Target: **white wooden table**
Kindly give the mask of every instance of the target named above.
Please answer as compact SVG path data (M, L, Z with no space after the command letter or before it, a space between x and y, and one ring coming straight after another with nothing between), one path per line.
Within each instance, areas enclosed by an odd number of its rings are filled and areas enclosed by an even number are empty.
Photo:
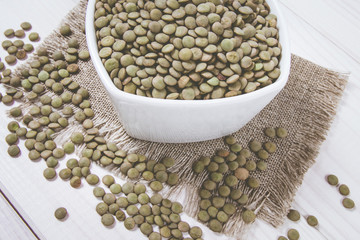
M280 0L280 5L287 23L291 42L291 51L318 64L338 71L352 73L336 116L326 140L322 146L316 163L305 176L304 182L296 195L294 206L302 215L300 222L296 223L286 220L284 225L277 229L261 221L257 221L254 230L249 233L248 239L276 239L281 235L286 235L288 228L295 228L299 230L302 239L318 239L355 240L360 239L360 212L358 207L350 211L343 208L341 204L342 198L335 187L330 187L325 180L325 176L330 173L336 174L342 183L347 184L351 190L351 197L358 206L360 202L360 172L359 167L360 121L360 16L360 2L356 0ZM0 146L0 187L3 195L0 195L0 239L112 239L116 238L127 239L147 239L138 231L127 231L120 222L112 228L105 228L100 222L100 218L94 210L98 200L91 196L92 188L85 184L79 190L73 189L59 179L50 183L43 178L42 172L45 167L44 161L35 163L28 160L26 154L12 160L6 153L7 145L3 142ZM78 0L0 0L0 41L4 40L3 31L8 28L18 29L21 22L28 21L33 24L33 31L37 31L43 39L56 27L69 10L77 4ZM0 103L0 140L8 134L6 127L10 120L5 113L8 108ZM60 206L66 207L70 215L66 221L60 222L53 217L54 210ZM304 216L315 215L319 221L319 226L315 229L307 225ZM229 239L224 236L217 236L206 229L204 239ZM95 165L91 170L102 176L108 172ZM0 54L2 58L6 56L4 51L1 47ZM190 224L198 224L195 220L189 219Z

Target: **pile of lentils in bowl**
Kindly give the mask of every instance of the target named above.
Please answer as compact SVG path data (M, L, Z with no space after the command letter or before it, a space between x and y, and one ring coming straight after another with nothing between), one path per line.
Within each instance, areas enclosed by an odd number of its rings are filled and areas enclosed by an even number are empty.
M251 92L271 84L280 76L279 62L281 53L281 48L277 26L277 17L270 13L270 6L263 0L97 0L95 14L95 25L99 54L105 68L116 87L128 93L149 97L167 99L195 100L215 99L235 96Z

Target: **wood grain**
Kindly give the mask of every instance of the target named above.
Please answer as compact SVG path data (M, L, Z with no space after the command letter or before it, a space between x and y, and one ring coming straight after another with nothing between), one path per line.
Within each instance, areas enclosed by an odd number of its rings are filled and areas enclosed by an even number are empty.
M1 221L0 228L0 239L11 239L15 240L30 239L37 239L34 234L27 226L22 219L15 210L10 204L1 192L0 194L0 223Z
M328 136L322 147L316 163L306 175L303 184L296 195L293 207L299 210L302 216L301 220L296 224L286 219L283 226L276 229L270 225L258 220L253 232L248 232L248 240L276 239L281 235L286 235L287 229L294 228L299 230L302 239L317 239L355 240L360 239L359 221L360 217L359 207L351 211L343 208L341 204L342 198L335 187L330 187L325 180L325 176L330 173L336 174L342 183L346 183L352 191L350 196L356 204L360 204L360 190L357 186L360 181L360 174L358 174L358 159L357 149L360 142L360 111L359 107L360 97L360 48L358 44L360 33L360 2L356 0L296 0L290 1L280 0L280 5L287 23L290 37L291 51L320 65L339 71L350 74L349 82ZM94 208L99 201L91 196L91 188L85 185L79 190L73 189L59 179L50 183L41 176L45 166L44 162L36 163L29 161L25 155L12 159L6 155L6 144L0 144L0 188L5 189L11 200L42 239L93 239L116 238L121 235L123 239L147 239L138 231L126 231L121 223L117 223L114 228L109 229L102 226ZM16 28L24 20L31 22L43 39L54 28L58 26L62 18L78 1L74 0L38 0L34 1L14 0L2 5L2 13L0 17L0 32L10 27ZM8 205L0 199L0 212L7 220L0 217L0 239L10 239L6 236L13 236L14 231L20 234L20 239L32 239L28 229ZM7 134L6 125L11 120L4 116L8 108L0 103L0 140ZM68 207L70 215L68 221L60 222L53 218L53 211L60 206ZM305 219L306 215L315 215L319 221L319 225L316 229L308 226ZM205 239L229 239L226 237L214 234L204 227L205 231ZM101 176L108 172L96 166L93 170ZM0 48L0 56L4 58L5 52ZM195 224L195 220L189 219L190 223ZM65 161L61 161L60 165L64 167ZM1 33L0 40L5 40ZM22 145L23 153L27 153Z

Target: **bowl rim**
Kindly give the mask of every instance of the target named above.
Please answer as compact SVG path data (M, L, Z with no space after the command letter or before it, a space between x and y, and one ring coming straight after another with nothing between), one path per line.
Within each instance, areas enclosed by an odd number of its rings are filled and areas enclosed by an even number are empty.
M199 100L160 99L143 96L127 93L117 88L114 84L102 63L99 55L96 39L94 23L95 3L96 0L88 0L88 4L86 12L85 24L86 34L86 39L91 59L103 85L110 94L128 100L144 104L159 105L159 104L166 105L171 105L179 107L192 105L193 106L198 106L220 104L229 104L241 101L248 102L246 101L251 101L267 94L283 88L288 80L290 70L291 58L287 26L286 26L283 15L278 6L277 0L266 0L269 4L272 10L271 12L275 12L277 19L277 24L280 34L279 41L282 47L281 59L280 59L279 64L281 67L281 72L279 78L272 84L252 92L231 97L215 99Z

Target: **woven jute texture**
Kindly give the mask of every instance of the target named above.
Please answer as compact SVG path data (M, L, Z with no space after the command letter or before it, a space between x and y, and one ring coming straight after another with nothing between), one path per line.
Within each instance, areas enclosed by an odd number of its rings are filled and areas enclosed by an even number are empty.
M291 62L291 72L287 85L273 101L268 105L245 126L233 135L243 147L247 147L248 142L254 139L263 142L271 140L263 134L264 127L285 127L289 133L287 138L273 140L277 145L277 150L267 161L268 167L267 171L251 174L261 180L261 187L251 190L240 183L238 187L249 195L249 203L239 209L224 226L223 233L241 239L246 229L256 231L251 226L243 223L240 214L244 208L254 210L258 218L266 221L275 226L281 224L291 204L297 189L301 184L305 173L314 162L319 150L320 145L324 140L347 80L347 76L321 67L297 56L293 55ZM169 170L179 174L180 178L179 184L171 188L167 187L161 192L171 199L182 198L185 212L194 218L199 210L199 201L198 190L208 175L204 173L199 175L194 175L191 166L201 156L212 156L217 149L227 149L223 139L217 139L203 142L182 144L169 144L149 142L130 138L122 127L115 110L101 82L91 61L79 63L80 73L71 77L83 87L89 90L92 107L95 113L94 123L107 140L117 143L122 149L146 155L150 159L158 161L165 157L173 157L177 163ZM63 22L69 24L73 33L71 37L75 37L80 40L80 49L87 49L85 34L82 30L84 25L87 1L83 0L70 12ZM56 50L66 51L67 39L56 30L45 39L42 45L48 48L50 54ZM69 127L58 133L55 140L59 144L68 140L71 133L76 130L82 129L81 125L73 121ZM115 166L106 167L115 174L124 177ZM258 161L254 154L250 159ZM80 147L78 154L82 151Z

